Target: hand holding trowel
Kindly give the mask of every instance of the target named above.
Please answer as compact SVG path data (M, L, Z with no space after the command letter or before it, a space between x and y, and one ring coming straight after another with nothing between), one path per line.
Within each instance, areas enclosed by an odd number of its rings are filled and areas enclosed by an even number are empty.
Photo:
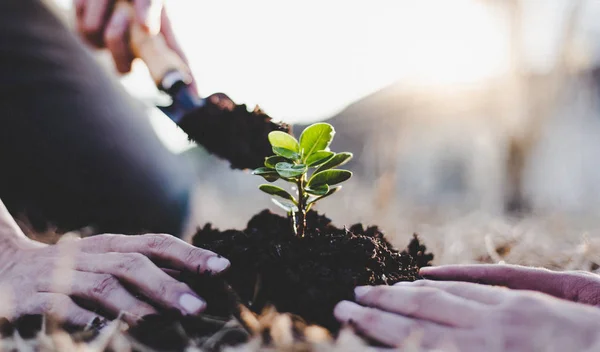
M167 107L158 107L169 117L188 135L190 139L203 146L211 153L230 161L231 167L241 169L262 167L265 158L273 154L268 138L270 132L276 130L290 132L287 125L274 123L269 116L257 109L249 113L245 105L236 105L227 95L220 93L214 94L207 98L199 98L189 86L192 80L187 66L178 55L169 48L161 34L152 35L145 31L137 21L130 21L132 24L130 30L130 44L134 55L145 62L152 77L158 88L171 96L173 103ZM130 3L122 1L116 5L128 9L133 18L134 10Z

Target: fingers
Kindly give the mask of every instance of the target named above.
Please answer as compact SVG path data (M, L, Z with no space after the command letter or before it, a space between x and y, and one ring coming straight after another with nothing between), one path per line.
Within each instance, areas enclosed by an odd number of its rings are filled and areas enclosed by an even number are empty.
M159 263L164 267L173 269L184 270L191 272L209 272L213 274L218 274L227 269L230 265L229 261L213 252L195 247L179 239L172 236L161 234L150 234L138 236L110 235L103 235L87 238L81 241L81 247L84 252L91 253L104 253L108 252L131 253L140 253Z
M356 301L367 306L376 308L388 312L421 319L440 324L461 328L472 327L482 319L486 306L449 293L434 287L400 286L363 286L355 288Z
M55 285L52 279L42 278L38 281L38 290L41 292L48 292L61 293L73 297L77 297L96 304L108 313L117 316L123 311L131 314L124 316L128 323L133 323L143 316L156 313L156 310L150 305L134 297L119 281L116 277L108 274L100 274L87 272L75 271L71 273L70 283L66 285Z
M113 0L95 0L91 1L76 1L75 4L78 30L89 43L97 47L102 47L103 43L103 37L104 29L114 2Z
M440 337L446 334L450 330L437 324L407 317L373 308L364 307L352 302L346 301L342 301L335 307L334 312L335 317L342 323L352 325L354 328L368 336L386 345L396 347L402 345L405 340L412 334L422 334L422 339L423 347L433 346L438 342Z
M175 279L179 279L181 276L181 271L172 269L165 268L161 268L161 270L170 276Z
M90 43L98 47L102 47L102 41L108 19L112 16L112 12L115 7L115 0L75 0L74 4L78 30ZM161 24L161 16L163 5L162 0L133 0L133 5L135 12L135 19L141 24L144 29L148 30L151 34L155 35L160 32Z
M543 269L537 269L514 265L486 264L474 264L470 265L449 265L434 267L425 267L420 269L419 274L424 277L431 279L447 280L452 281L463 281L474 282L498 285L506 285L512 282L518 281L517 278L526 275L530 276L535 275L551 274L551 271Z
M80 18L83 18L85 8L86 0L74 0L73 3L74 8L77 21L78 26L79 24Z
M97 315L77 305L66 295L58 293L48 293L42 292L36 294L28 299L28 303L24 310L28 314L42 314L50 316L59 321L69 323L78 326L85 326L94 319L97 318Z
M126 8L118 7L113 13L104 33L104 42L107 48L112 54L117 70L121 73L127 73L131 71L132 63L134 59L134 55L129 44L129 38L130 16Z
M108 253L104 254L96 254L83 256L76 264L76 270L104 274L103 278L107 278L106 274L113 276L126 283L134 290L146 297L156 305L168 308L175 307L185 315L190 314L198 314L206 308L206 303L200 298L185 284L174 279L155 265L144 255L137 253ZM103 290L102 285L106 285L105 290L114 294L121 294L116 282L114 280L107 282L99 282L97 290ZM127 304L135 304L131 301Z
M173 30L169 17L168 17L166 8L163 7L161 17L161 32L164 37L168 47L172 49L182 60L188 67L188 72L193 80L193 76L190 68L189 67L189 62L185 53L179 43ZM197 85L195 79L190 83L190 87L195 94L199 94L198 93Z
M161 27L161 14L163 9L163 5L162 1L158 0L134 0L133 3L135 11L136 16L136 20L147 30L152 34L156 34L160 31Z
M177 40L174 32L169 18L167 14L167 10L163 8L161 12L160 17L161 25L160 30L166 41L168 46L178 54L186 64L188 62L187 58Z
M399 282L393 286L414 287L428 287L442 290L450 294L483 304L492 305L500 304L503 300L505 295L509 293L508 289L499 287L495 287L472 283L464 282L438 281L429 280L425 279L412 282Z
M476 265L451 265L445 266L421 268L420 273L424 278L436 280L476 282L491 285L495 285L504 286L512 289L533 290L542 292L559 297L563 297L563 276L559 273L544 269L519 266L515 265L478 264Z
M77 29L89 43L99 48L108 48L112 55L117 69L120 73L127 73L131 71L132 63L135 57L129 45L129 28L132 20L138 21L151 35L163 34L168 46L176 52L187 65L188 61L183 51L178 43L163 5L163 0L131 0L134 10L134 19L130 14L129 9L115 6L116 0L75 0L74 3L77 21ZM190 85L191 89L198 94L196 82L192 81ZM188 69L188 74L192 72Z

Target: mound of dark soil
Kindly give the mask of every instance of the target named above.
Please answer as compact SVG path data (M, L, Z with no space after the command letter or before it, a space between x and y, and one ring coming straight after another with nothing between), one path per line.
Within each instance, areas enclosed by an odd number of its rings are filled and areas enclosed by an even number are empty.
M232 230L220 231L207 224L193 237L193 245L211 250L228 258L233 264L224 277L238 295L241 302L258 314L272 304L279 312L288 312L299 316L311 323L321 325L335 331L340 327L332 315L335 304L342 300L353 299L353 289L358 285L389 285L401 281L415 281L418 277L418 268L428 265L433 258L415 236L406 250L401 252L393 248L376 226L365 229L359 223L347 229L339 229L332 225L330 219L313 211L307 213L307 230L303 239L294 235L289 219L265 210L252 218L244 231ZM193 285L208 302L209 314L224 315L227 304L219 303L225 295L215 293L212 285Z
M135 342L158 351L182 351L189 347L195 347L205 351L218 351L227 346L235 346L248 341L253 336L260 336L264 346L277 345L277 339L287 343L309 343L315 340L314 328L323 330L318 335L326 342L331 336L326 331L310 324L320 325L335 333L339 327L332 314L335 304L341 300L353 300L353 288L358 285L393 284L400 281L412 281L418 279L418 268L429 265L433 257L415 236L406 249L401 252L394 249L377 227L364 228L359 223L347 229L336 228L328 218L312 211L307 214L307 229L305 237L301 238L293 234L290 220L265 210L252 218L244 231L230 230L221 232L208 225L198 231L193 240L195 245L212 250L230 259L233 265L225 275L216 277L185 272L181 273L180 279L185 282L208 302L208 310L199 316L184 316L178 311L162 311L158 314L146 316L138 325L130 327L127 333ZM21 338L33 340L44 327L46 332L67 331L75 341L90 342L96 339L107 321L98 319L85 328L56 323L48 318L44 324L42 315L25 315L13 322L0 318L0 338L12 337L17 330ZM277 315L271 308L293 315ZM309 327L313 333L307 334Z
M185 115L179 123L179 127L188 134L189 139L203 146L211 153L230 162L233 169L255 169L263 166L266 157L273 155L272 148L268 140L268 134L273 131L289 132L291 128L287 125L274 123L270 117L257 107L251 113L245 105L237 105L225 95L218 93L207 98L207 104Z

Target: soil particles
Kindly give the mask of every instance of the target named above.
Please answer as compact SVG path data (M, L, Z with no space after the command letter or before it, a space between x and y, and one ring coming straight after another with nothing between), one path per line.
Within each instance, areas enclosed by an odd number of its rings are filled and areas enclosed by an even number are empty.
M228 258L233 264L226 274L219 276L182 272L179 279L186 283L208 302L208 310L199 316L183 316L179 311L169 310L144 317L138 325L130 327L127 333L134 341L158 351L181 351L192 345L207 351L218 351L227 346L234 346L249 341L251 336L261 336L264 344L269 345L272 338L267 317L274 311L291 314L291 336L298 341L308 341L303 331L309 326L320 325L335 334L340 327L333 317L333 308L338 301L354 299L353 288L359 285L390 285L400 281L413 281L418 279L418 269L429 265L433 257L415 235L404 251L395 250L376 226L364 228L361 224L341 229L332 225L330 219L313 211L307 213L307 228L305 236L301 238L295 235L289 219L264 210L253 217L244 231L232 230L220 231L207 224L197 232L193 239L193 244L213 251ZM98 319L85 328L53 323L47 319L44 325L42 315L25 315L11 323L6 319L0 318L0 338L10 338L17 330L21 338L28 339L35 338L45 325L47 331L67 331L75 341L90 342L97 338L100 330L108 324L107 320Z
M420 242L416 234L404 252L393 248L376 226L364 228L362 224L356 224L347 229L333 226L330 219L311 210L307 215L307 226L305 236L301 238L295 235L289 219L264 210L250 220L245 231L233 230L220 231L209 224L198 230L193 239L193 245L213 251L229 259L232 264L230 270L219 280L225 280L237 294L239 302L258 313L271 306L278 311L291 313L304 319L309 323L323 326L334 332L340 328L333 316L333 308L340 300L353 300L353 289L359 285L389 285L402 281L413 281L418 279L418 268L430 265L433 257ZM207 299L208 307L207 313L218 316L231 313L231 295L215 290L214 285L206 284L192 284L201 296Z

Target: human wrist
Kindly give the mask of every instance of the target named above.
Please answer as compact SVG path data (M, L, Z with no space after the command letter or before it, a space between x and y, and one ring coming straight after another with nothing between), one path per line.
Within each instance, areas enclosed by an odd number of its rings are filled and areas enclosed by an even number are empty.
M16 233L11 229L4 228L0 228L0 261L3 263L10 263L12 258L27 250L38 248L45 245L30 239L21 233Z

